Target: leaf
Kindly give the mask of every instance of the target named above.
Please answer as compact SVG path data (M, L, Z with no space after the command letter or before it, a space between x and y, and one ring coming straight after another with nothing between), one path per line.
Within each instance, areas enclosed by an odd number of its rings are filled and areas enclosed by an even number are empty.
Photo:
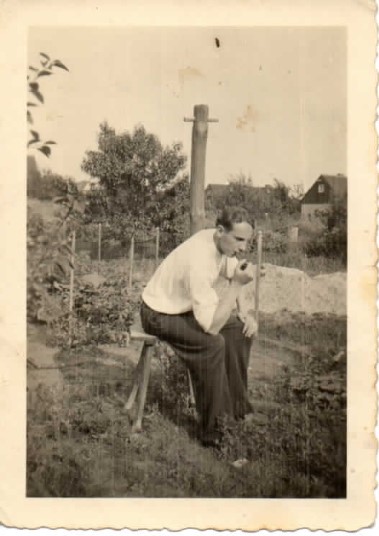
M35 72L38 72L39 70L39 69L32 66L29 66L29 69Z
M42 66L46 66L50 58L49 57L49 56L43 53L40 53L40 55L45 59L41 59L40 62Z
M30 132L34 140L39 141L40 139L39 134L38 132L34 130L30 130Z
M56 142L51 140L44 142L45 146L46 145L56 144Z
M36 143L38 143L39 140L33 139L29 141L27 145L28 147L33 144Z
M46 70L39 71L37 75L37 79L38 78L42 76L48 76L52 74L52 72L48 70L44 69Z
M67 71L69 71L69 70L60 60L56 60L51 64L54 66L58 67Z
M56 262L55 264L58 269L62 274L62 275L66 275L66 270L64 266L59 262Z
M51 148L48 146L44 145L38 148L38 150L44 154L45 154L45 156L49 157L51 153Z
M37 104L32 102L27 102L27 106L35 106L33 107L37 106Z
M28 109L27 112L27 121L28 123L33 124L33 121L31 112Z
M32 92L38 90L39 88L39 84L36 82L31 82L30 84L29 82L29 87Z
M37 90L33 90L31 91L33 95L35 95L36 98L42 103L44 103L44 99L42 94Z

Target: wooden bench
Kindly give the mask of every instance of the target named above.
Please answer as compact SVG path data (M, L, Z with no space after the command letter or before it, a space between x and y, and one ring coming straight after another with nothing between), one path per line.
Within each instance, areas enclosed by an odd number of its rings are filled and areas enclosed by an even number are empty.
M131 411L136 401L138 395L136 418L132 427L132 432L140 432L142 429L142 422L151 368L151 362L155 345L160 340L156 337L145 333L142 327L139 326L130 330L130 340L143 342L139 359L135 372L135 376L132 388L125 406L125 410L129 412ZM191 404L195 405L194 393L191 378L188 371L188 378Z

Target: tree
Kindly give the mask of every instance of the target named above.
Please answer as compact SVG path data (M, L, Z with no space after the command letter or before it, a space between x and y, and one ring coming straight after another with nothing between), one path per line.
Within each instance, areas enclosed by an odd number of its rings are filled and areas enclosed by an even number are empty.
M46 53L40 53L40 67L29 66L29 73L27 77L28 100L27 105L27 121L31 126L34 122L31 110L32 108L44 103L44 98L41 92L39 78L47 76L51 76L54 72L54 68L69 70L60 60L52 60ZM38 150L48 157L51 155L51 145L55 145L55 141L50 140L44 141L41 140L39 132L37 130L30 128L29 131L30 137L27 146Z
M105 122L100 125L100 130L98 138L98 151L87 151L82 163L82 169L92 177L99 180L99 188L91 192L87 209L88 217L93 220L109 219L115 223L115 230L121 236L127 230L151 226L159 217L159 207L157 200L160 194L174 185L179 173L184 169L186 158L182 151L182 145L178 142L164 148L156 135L147 132L144 127L140 125L134 128L133 133L125 132L118 134Z
M162 254L167 254L173 249L190 236L190 187L188 175L183 175L169 188L158 194L157 199L157 211L152 217L152 222L154 226L159 227L161 231L160 240Z
M76 182L70 177L63 177L60 175L49 170L44 171L40 173L37 168L33 157L28 157L27 190L27 197L36 198L43 200L54 200L55 198L67 195L78 196L79 192Z

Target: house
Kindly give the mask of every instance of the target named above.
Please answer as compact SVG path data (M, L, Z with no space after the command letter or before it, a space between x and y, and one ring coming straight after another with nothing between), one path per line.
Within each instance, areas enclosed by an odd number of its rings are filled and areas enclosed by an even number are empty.
M337 203L347 206L347 177L341 174L333 175L326 175L324 174L319 176L319 177L311 187L305 194L301 202L301 214L302 218L311 221L319 217L320 214L329 210Z
M207 197L212 199L215 200L223 199L226 195L228 190L228 184L209 184L206 188L205 193Z

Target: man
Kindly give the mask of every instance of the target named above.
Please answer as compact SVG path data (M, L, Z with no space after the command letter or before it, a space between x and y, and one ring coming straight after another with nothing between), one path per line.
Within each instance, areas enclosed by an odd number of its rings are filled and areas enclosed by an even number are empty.
M221 417L228 415L241 420L251 409L247 394L247 373L252 336L257 332L255 317L249 315L244 318L233 314L241 287L254 279L254 267L244 260L238 261L238 257L245 252L253 233L253 226L249 223L247 210L237 207L224 208L216 223L216 228L203 230L195 234L170 253L158 268L144 290L142 297L141 320L146 332L157 336L170 344L189 369L194 387L196 404L201 421L201 437L203 444L215 446L221 442L221 433L218 425ZM221 294L216 292L215 283L220 275L228 279L227 287Z

